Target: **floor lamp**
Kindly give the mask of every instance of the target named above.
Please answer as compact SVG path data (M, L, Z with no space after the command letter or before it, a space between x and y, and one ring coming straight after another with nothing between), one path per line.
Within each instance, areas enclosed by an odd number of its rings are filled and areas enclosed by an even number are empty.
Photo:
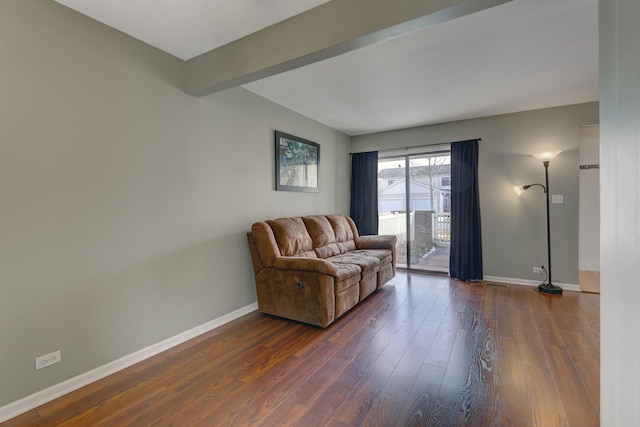
M538 286L538 290L543 293L557 295L562 293L562 288L552 284L552 278L551 255L550 232L550 210L549 208L550 202L548 168L549 164L557 155L561 153L561 150L547 150L534 154L534 157L543 163L545 170L545 185L539 184L532 184L521 186L512 186L518 197L526 190L534 186L538 186L542 187L546 196L546 213L547 235L548 272L547 282Z

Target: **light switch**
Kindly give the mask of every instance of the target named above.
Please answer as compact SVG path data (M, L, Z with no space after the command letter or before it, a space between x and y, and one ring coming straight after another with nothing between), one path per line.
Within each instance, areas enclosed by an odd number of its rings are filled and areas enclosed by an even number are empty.
M552 195L551 200L552 204L563 204L563 195Z

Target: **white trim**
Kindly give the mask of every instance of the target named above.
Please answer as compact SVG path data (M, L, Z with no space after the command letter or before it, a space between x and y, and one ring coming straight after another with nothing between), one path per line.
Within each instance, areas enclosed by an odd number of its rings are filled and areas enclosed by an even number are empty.
M539 281L529 280L512 278L508 278L492 276L484 276L484 281L501 283L522 285L529 286L538 286L543 282ZM576 284L572 284L560 283L554 282L553 284L560 287L565 290L581 292L580 287Z
M579 265L579 271L600 272L600 266L598 265Z
M257 310L258 306L256 302L174 336L102 366L74 377L4 406L0 408L0 422L6 421L30 410L87 385L131 366L187 341L221 326L253 311Z
M403 156L408 155L431 154L435 152L442 152L451 150L451 142L446 142L444 143L440 143L427 145L408 147L404 148L384 149L379 150L379 158L383 159L385 158ZM466 139L472 139L471 137Z

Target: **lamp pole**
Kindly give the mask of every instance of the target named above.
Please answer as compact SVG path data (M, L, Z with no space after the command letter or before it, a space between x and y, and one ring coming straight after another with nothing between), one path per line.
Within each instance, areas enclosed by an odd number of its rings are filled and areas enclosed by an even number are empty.
M547 283L544 283L538 286L538 291L549 294L562 294L562 288L552 284L551 250L550 235L550 197L549 184L548 171L549 161L544 161L543 164L545 168L546 210L547 232L547 241L548 263L548 278Z
M514 185L513 188L518 198L526 190L534 186L538 186L542 187L546 196L546 211L547 241L548 267L547 282L538 286L538 290L543 293L560 295L563 291L562 288L552 284L552 278L551 255L550 216L550 199L549 180L548 169L550 161L554 159L562 150L546 150L532 155L544 164L545 172L545 185L537 183L525 185L524 186Z
M548 260L548 270L549 268L548 277L548 283L552 285L552 278L551 255L550 232L550 204L549 185L548 170L549 162L547 161L543 163L545 170L545 186L547 190L546 193L546 210L547 232Z

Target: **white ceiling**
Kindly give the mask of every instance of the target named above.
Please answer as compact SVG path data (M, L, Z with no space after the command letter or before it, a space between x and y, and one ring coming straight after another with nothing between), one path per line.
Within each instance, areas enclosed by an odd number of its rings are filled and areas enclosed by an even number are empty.
M187 60L327 2L330 0L131 0L55 0L58 2L81 13L182 59Z
M598 43L597 0L515 0L505 4L401 37L245 85L247 89L303 115L350 135L355 135L533 109L593 101L598 100ZM183 59L188 59L326 2L322 0L188 0L92 0L56 0L59 2Z

